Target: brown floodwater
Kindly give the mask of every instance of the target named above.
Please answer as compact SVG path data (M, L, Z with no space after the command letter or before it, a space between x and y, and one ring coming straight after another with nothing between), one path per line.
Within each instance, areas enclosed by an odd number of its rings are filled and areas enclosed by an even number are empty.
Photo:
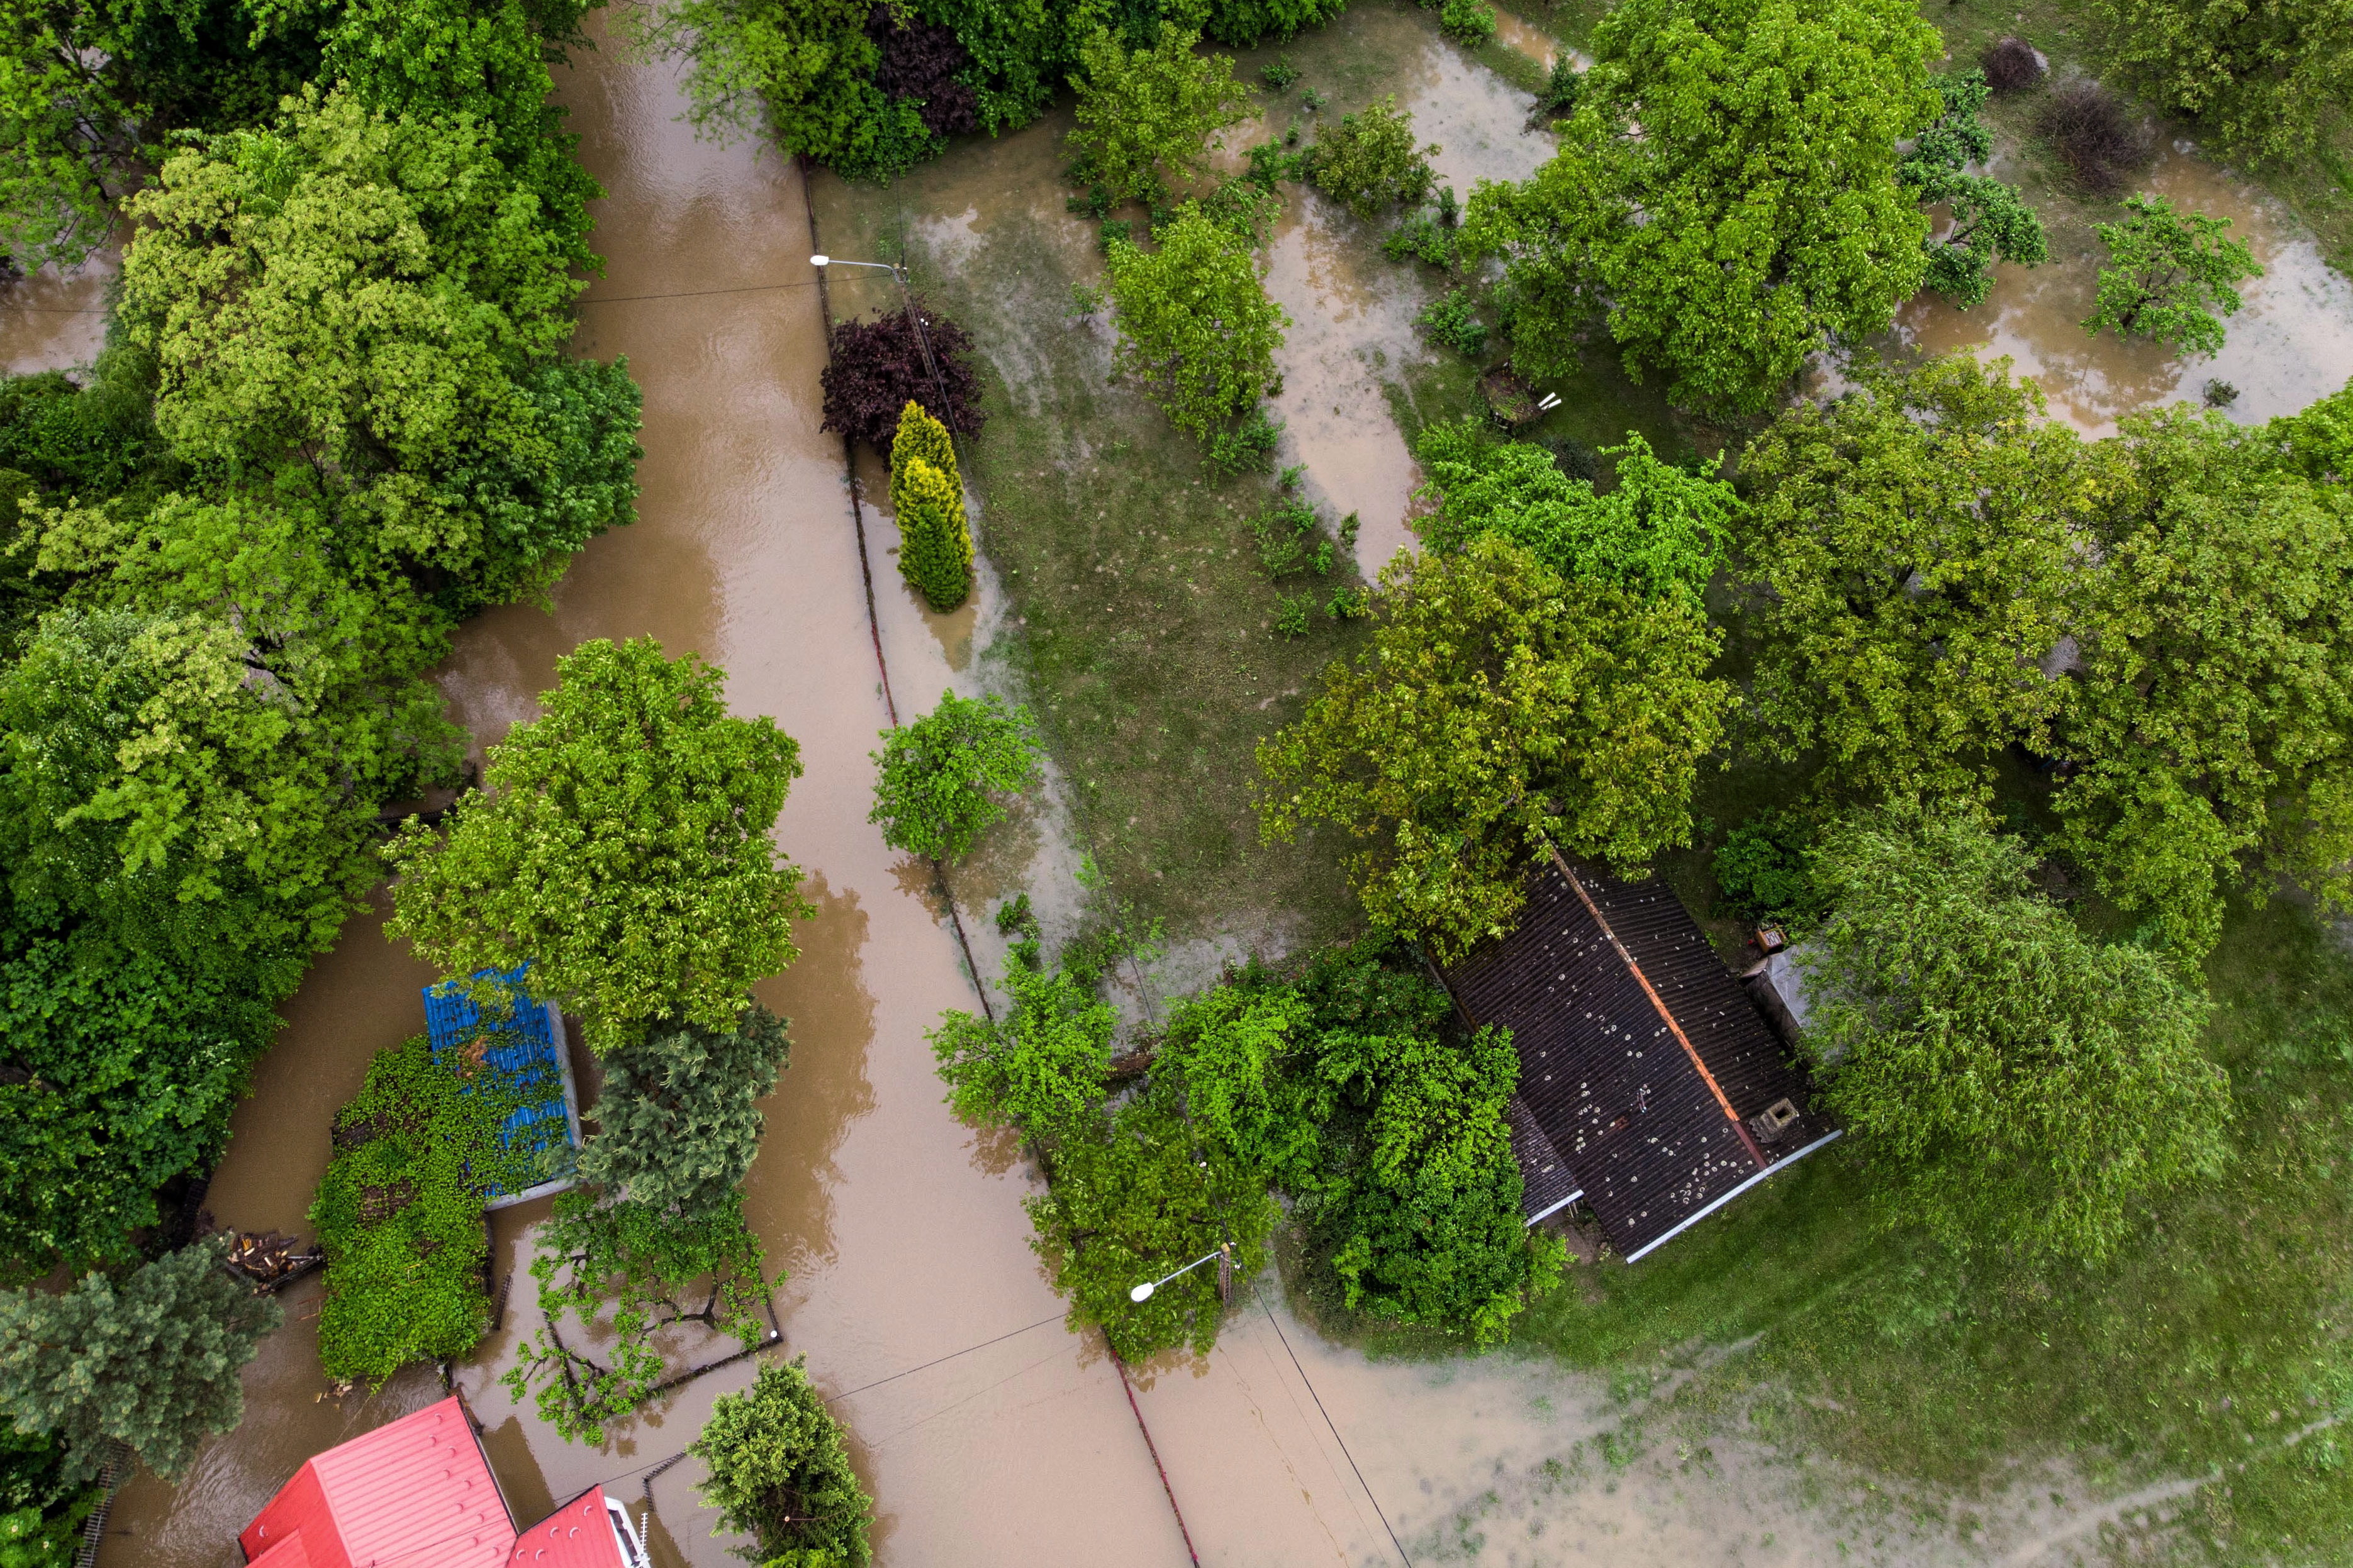
M107 289L119 270L119 252L111 245L74 268L46 267L30 275L0 284L0 373L13 375L89 365L97 356L105 341Z
M1400 550L1412 545L1413 491L1420 479L1384 391L1409 366L1434 357L1414 321L1435 291L1429 268L1383 257L1373 226L1303 184L1288 205L1267 249L1267 288L1293 321L1277 359L1284 384L1272 404L1286 427L1279 461L1303 466L1305 490L1335 522L1353 511L1360 521L1356 552L1360 573L1369 580ZM1440 148L1430 160L1438 179L1466 200L1477 182L1525 180L1556 151L1550 132L1529 124L1533 100L1431 33L1425 19L1395 9L1368 9L1350 18L1358 47L1392 55L1407 66L1381 83L1412 116L1417 140Z
M608 270L583 300L582 353L627 355L646 395L641 521L589 546L554 592L552 610L510 607L469 626L441 681L480 748L531 712L560 655L588 637L652 635L725 668L735 708L775 716L808 763L779 823L779 845L809 873L799 962L758 994L793 1021L793 1062L766 1104L769 1134L746 1185L747 1212L785 1279L775 1299L786 1353L801 1354L849 1427L854 1460L877 1498L883 1564L1180 1564L1187 1559L1158 1475L1100 1342L1068 1334L1029 1247L1020 1198L1035 1189L1016 1152L955 1123L941 1103L923 1030L974 994L934 879L866 824L876 733L886 722L839 440L817 431L822 341L801 180L767 152L697 144L684 129L672 70L589 54L559 82L586 163L610 194L596 208ZM1599 1441L1645 1415L1592 1377L1509 1356L1382 1363L1320 1338L1271 1296L1240 1304L1214 1354L1139 1368L1137 1400L1202 1563L1241 1565L1421 1562L1613 1564L2031 1562L2070 1550L2131 1500L2095 1501L2065 1473L2020 1475L1971 1536L1862 1479L1724 1438L1680 1442L1668 1422L1604 1458ZM1369 563L1403 542L1412 474L1377 373L1422 350L1409 326L1424 289L1412 268L1347 255L1344 215L1298 201L1272 247L1273 287L1297 321L1284 367L1293 451L1328 505L1364 515ZM382 937L377 911L356 918L290 1004L207 1200L222 1225L296 1229L326 1156L325 1116L355 1088L369 1055L420 1028L422 969ZM100 1558L107 1568L230 1568L236 1531L308 1454L438 1396L439 1377L414 1368L375 1394L332 1395L316 1372L313 1281L289 1291L290 1321L248 1372L245 1426L206 1447L178 1489L142 1479L123 1489ZM658 1402L599 1447L565 1444L498 1383L535 1317L527 1278L534 1205L496 1215L495 1267L518 1281L504 1325L452 1377L480 1417L500 1477L524 1518L596 1482L637 1503L647 1474L683 1450L719 1394L750 1380L739 1363ZM901 716L927 710L940 690L1005 690L1018 625L984 560L973 605L935 616L899 581L878 464L862 458L865 523L881 638ZM1448 180L1523 175L1549 153L1549 138L1524 132L1527 101L1444 45L1424 40L1403 93ZM1076 919L1078 852L1057 783L955 874L980 967L993 973L1001 948L985 917L994 900L1028 887L1057 921ZM1060 209L1050 127L953 153L915 248L948 262L1010 210ZM731 1560L694 1497L691 1460L652 1482L654 1550L665 1568ZM884 280L837 276L837 314L890 303ZM1019 402L1021 343L986 343ZM1084 331L1041 300L1039 330ZM728 1349L678 1339L684 1358ZM1043 287L1010 267L1005 288Z
M1925 293L1898 310L1894 337L1905 346L1933 353L1969 348L1986 358L2005 354L2043 390L2052 414L2089 435L2109 435L2123 414L2175 401L2200 402L2210 381L2228 383L2239 395L2223 411L2249 424L2297 410L2343 387L2353 374L2353 286L2325 262L2316 244L2270 198L2179 144L2165 149L2140 188L2168 197L2176 208L2231 219L2230 237L2247 241L2265 274L2242 285L2242 309L2225 320L2226 342L2215 356L2183 356L2158 343L2089 334L2080 323L2092 313L2105 248L2088 233L2041 268L1997 267L1995 290L1983 306L1965 311Z

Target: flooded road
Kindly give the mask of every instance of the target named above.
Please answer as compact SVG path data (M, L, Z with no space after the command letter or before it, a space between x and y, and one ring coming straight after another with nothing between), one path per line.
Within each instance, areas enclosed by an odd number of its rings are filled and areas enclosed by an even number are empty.
M923 1036L943 1009L974 1005L954 940L924 903L929 885L867 825L876 733L886 724L837 437L818 432L823 342L799 176L769 152L695 143L670 68L626 65L607 48L558 77L586 163L610 195L595 208L608 273L583 299L579 353L627 356L646 394L640 521L586 549L554 592L554 613L510 607L470 625L443 679L456 712L481 744L529 713L558 656L589 637L657 636L673 655L693 647L726 670L734 710L770 714L800 742L808 773L794 788L777 834L819 912L797 930L804 957L758 994L792 1021L793 1061L766 1106L769 1135L747 1185L747 1210L774 1265L791 1270L776 1300L786 1342L843 1412L859 1467L878 1500L877 1547L884 1563L1182 1563L1184 1546L1113 1367L1088 1342L1070 1337L1027 1243L1026 1175L948 1116ZM369 1054L421 1028L420 971L362 917L310 976L246 1106L207 1205L225 1226L297 1226L326 1155L326 1115L355 1088ZM109 1568L209 1568L238 1560L232 1533L311 1452L438 1393L432 1373L407 1374L373 1400L327 1398L299 1320L249 1370L245 1426L207 1447L177 1492L143 1480L121 1494L100 1557ZM634 1500L642 1472L691 1441L718 1393L750 1381L749 1362L690 1384L596 1448L568 1445L511 1403L496 1381L514 1335L533 1321L529 1279L519 1279L506 1325L454 1379L489 1427L491 1453L521 1516L601 1480ZM894 683L923 710L971 658L973 617L930 617L902 589L877 525L875 573ZM691 1463L655 1483L663 1561L714 1564L733 1560L693 1502ZM501 1271L526 1265L528 1207L497 1216Z
M0 374L17 374L88 365L94 361L104 343L108 289L119 271L119 252L110 245L79 266L64 269L47 266L25 278L0 283Z

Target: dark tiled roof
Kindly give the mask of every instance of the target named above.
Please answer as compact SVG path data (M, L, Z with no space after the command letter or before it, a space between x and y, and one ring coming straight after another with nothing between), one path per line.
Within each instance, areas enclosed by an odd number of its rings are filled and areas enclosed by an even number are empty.
M1528 908L1512 935L1482 943L1445 973L1458 1004L1475 1022L1509 1027L1521 1060L1517 1103L1530 1126L1513 1130L1527 1187L1523 1208L1532 1218L1579 1187L1615 1248L1630 1258L1735 1191L1831 1133L1830 1124L1810 1110L1810 1089L1745 991L1718 960L1672 890L1654 879L1630 885L1580 868L1581 898L1560 863L1547 859L1532 875ZM1760 1114L1785 1099L1801 1112L1794 1123L1770 1130ZM1546 1152L1567 1172L1544 1169Z

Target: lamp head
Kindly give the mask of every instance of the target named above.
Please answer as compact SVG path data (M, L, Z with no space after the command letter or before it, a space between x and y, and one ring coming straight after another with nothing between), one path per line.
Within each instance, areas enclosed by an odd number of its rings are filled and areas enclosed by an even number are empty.
M1131 1301L1142 1303L1150 1298L1155 1289L1155 1284L1149 1282L1137 1284L1130 1291Z
M813 267L822 268L828 266L831 259L829 256L823 254L817 254L810 257L810 262Z

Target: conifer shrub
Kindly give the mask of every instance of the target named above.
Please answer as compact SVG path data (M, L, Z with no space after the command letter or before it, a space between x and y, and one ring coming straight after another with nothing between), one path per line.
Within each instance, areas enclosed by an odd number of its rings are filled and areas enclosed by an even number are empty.
M971 592L974 549L965 516L960 475L948 428L912 398L903 406L892 448L892 500L902 535L900 563L902 574L935 611L954 610Z

